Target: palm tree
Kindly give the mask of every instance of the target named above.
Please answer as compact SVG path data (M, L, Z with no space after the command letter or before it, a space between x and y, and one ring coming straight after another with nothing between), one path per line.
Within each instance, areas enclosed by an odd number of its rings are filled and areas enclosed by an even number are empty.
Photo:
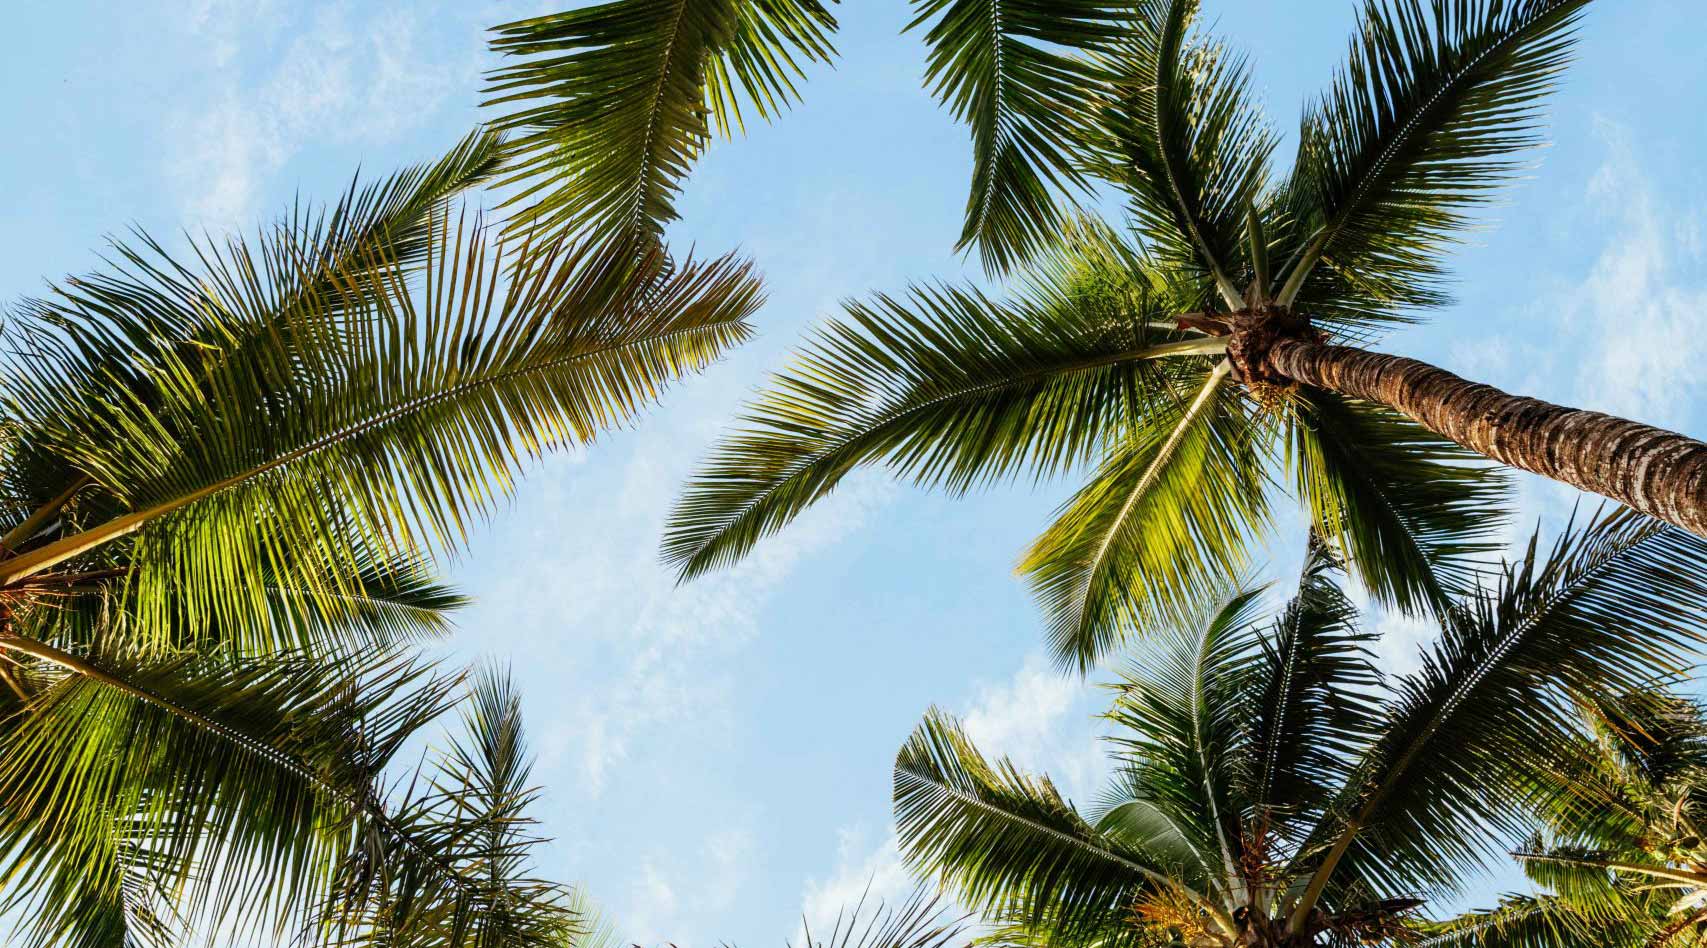
M255 238L197 242L177 257L143 234L114 246L107 266L10 309L0 402L0 861L15 903L32 905L31 944L97 945L154 937L173 928L168 907L208 907L217 923L287 930L314 919L350 936L444 939L500 929L545 889L510 881L514 785L464 805L440 793L395 796L383 771L406 739L441 710L456 683L414 660L409 643L441 631L460 598L432 581L430 567L508 489L531 458L625 422L669 385L743 339L759 290L747 267L734 259L671 262L562 239L500 238L455 203L460 192L491 177L501 157L496 134L473 134L439 160L351 190L330 209L299 208ZM524 931L480 937L483 945L539 943ZM507 720L492 697L476 703L481 722Z
M1547 804L1542 832L1518 854L1533 880L1558 893L1548 901L1524 906L1530 914L1563 911L1622 924L1639 937L1628 942L1653 948L1670 943L1699 944L1707 934L1707 850L1700 827L1707 816L1707 712L1699 703L1664 690L1647 690L1615 699L1582 702L1583 734L1574 772ZM1520 920L1519 906L1507 903L1507 922Z
M1485 540L1466 529L1487 522L1494 489L1464 461L1483 457L1568 482L1707 537L1707 444L1647 426L1507 394L1366 346L1380 333L1444 302L1440 257L1537 136L1541 99L1566 63L1584 0L1368 0L1340 75L1304 118L1294 169L1278 176L1269 165L1278 137L1252 104L1246 61L1196 32L1197 0L914 0L915 20L930 49L925 82L972 134L975 170L960 245L978 247L989 270L1025 275L1018 300L997 301L974 289L927 287L850 306L775 380L689 487L670 525L664 553L687 577L735 560L862 464L885 463L899 475L956 490L1003 477L1052 475L1086 460L1098 464L1089 482L1022 562L1049 610L1058 647L1082 661L1117 638L1114 628L1181 618L1206 587L1237 575L1249 526L1267 512L1259 488L1274 460L1377 598L1416 614L1450 599ZM832 59L834 20L820 0L617 0L495 27L492 47L509 57L490 82L497 126L510 130L521 219L606 236L655 237L670 219L682 178L713 137L739 132L745 114L770 119L792 101L808 63ZM1100 186L1127 198L1135 245L1074 220L1078 197Z
M1677 649L1701 642L1700 611L1707 603L1707 543L1625 512L1566 533L1545 557L1534 545L1490 585L1455 602L1419 670L1384 682L1364 650L1371 639L1335 582L1327 546L1314 542L1296 596L1266 624L1257 620L1263 590L1247 588L1229 597L1197 625L1154 635L1119 677L1112 711L1115 775L1095 810L1082 815L1050 782L984 756L952 719L932 711L899 752L894 776L898 837L908 860L999 925L996 944L1290 946L1402 942L1429 929L1415 914L1429 896L1446 894L1530 832L1530 814L1583 750L1571 709L1581 699L1632 690L1675 668ZM1556 911L1547 920L1560 925L1576 916Z

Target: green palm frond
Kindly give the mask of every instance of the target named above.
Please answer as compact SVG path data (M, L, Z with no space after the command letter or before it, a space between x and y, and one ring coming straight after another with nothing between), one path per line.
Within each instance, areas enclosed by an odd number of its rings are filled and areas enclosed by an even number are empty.
M1422 925L1413 944L1418 948L1635 948L1646 944L1646 934L1639 926L1629 923L1607 924L1602 921L1581 916L1570 905L1553 896L1513 895L1505 897L1496 908L1469 912L1449 920Z
M359 842L340 871L327 919L332 942L345 947L427 943L489 945L498 948L558 948L589 933L567 888L533 877L533 852L546 840L533 834L527 811L539 794L529 782L531 765L520 717L520 700L507 673L487 669L475 676L464 712L464 734L439 758L424 790L412 787L387 807L401 832Z
M330 301L300 299L284 308L227 305L216 280L155 282L151 274L120 270L111 280L151 306L118 309L76 284L24 314L33 345L16 359L9 409L34 439L34 447L85 473L111 498L114 516L0 561L0 582L16 584L129 536L130 581L163 609L207 603L209 616L235 625L268 617L267 583L282 581L328 599L355 593L363 549L399 556L458 542L468 524L509 488L520 465L553 446L582 442L630 417L674 379L703 367L745 336L759 290L747 267L729 259L665 268L659 259L562 243L489 253L478 220L451 226L443 217L419 290L392 271L385 292L362 298L360 319ZM123 340L152 327L156 309L196 321L206 337L238 341L231 348L160 346L141 359ZM148 385L99 388L87 383L128 358ZM236 243L207 265L224 278L251 270L246 246Z
M1209 600L1244 570L1248 538L1267 516L1260 420L1247 414L1247 405L1225 385L1227 362L1208 372L1179 379L1184 390L1125 430L1124 440L1113 445L1089 482L1066 503L1055 520L1026 553L1019 567L1046 611L1048 639L1059 662L1087 670L1138 630L1189 624L1199 603Z
M1355 279L1371 279L1409 293L1431 293L1440 276L1438 255L1467 224L1466 209L1482 201L1516 169L1513 153L1535 144L1539 104L1570 55L1572 29L1588 0L1453 0L1426 4L1418 0L1367 0L1347 62L1326 96L1305 117L1290 195L1293 234L1278 301L1308 310L1311 300L1301 292L1318 264Z
M1247 687L1253 704L1241 777L1252 818L1283 838L1322 818L1322 806L1347 776L1345 761L1366 745L1380 722L1380 708L1374 697L1381 679L1368 650L1377 637L1360 629L1356 610L1332 578L1340 567L1328 546L1312 533L1297 592L1262 638L1262 656Z
M1702 641L1699 617L1707 606L1707 544L1683 531L1622 512L1565 532L1545 558L1533 540L1525 559L1507 569L1498 587L1478 593L1452 612L1443 636L1418 671L1397 681L1397 701L1387 723L1300 858L1315 871L1300 913L1322 894L1336 870L1372 886L1414 889L1449 886L1461 871L1526 837L1526 788L1547 785L1549 775L1565 771L1580 747L1569 722L1571 695L1613 695L1645 687L1657 677L1680 671L1678 656Z
M904 855L919 869L942 878L964 903L975 909L996 909L1015 893L1025 893L1035 905L1048 905L1064 931L1102 927L1110 918L1124 914L1135 898L1158 887L1177 887L1167 867L1153 861L1150 855L1097 832L1072 809L1046 778L1028 778L1006 761L989 763L952 720L934 711L923 721L896 757L895 786L897 830Z
M1072 149L1085 138L1086 104L1108 77L1085 53L1107 48L1119 35L1129 4L1115 0L914 0L916 15L907 30L931 23L924 37L930 49L925 81L940 101L970 127L973 141L973 179L958 249L977 244L988 272L1004 272L1027 260L1054 239L1064 221L1057 202L1067 192L1084 191L1085 183Z
M1385 408L1314 391L1296 393L1288 416L1292 469L1298 493L1309 509L1316 529L1344 550L1348 564L1377 602L1415 616L1437 612L1473 587L1486 558L1497 552L1509 497L1509 477L1474 454Z
M964 917L951 917L945 907L941 896L931 894L921 887L893 905L878 901L872 906L867 906L868 892L862 894L858 902L839 911L827 937L821 939L813 935L809 920L803 919L801 948L947 948L962 940Z
M836 23L821 0L617 0L495 26L490 47L511 60L490 75L485 106L506 109L491 124L509 134L505 183L521 185L505 206L516 208L510 226L648 245L677 214L674 207L682 179L710 142L714 122L725 136L742 125L742 104L766 119L789 105L805 62L828 61L836 54L828 39Z
M0 783L10 804L0 821L14 900L32 901L30 943L44 945L110 928L127 905L132 926L146 919L147 894L210 925L277 934L296 928L321 898L356 824L392 832L372 802L375 777L410 735L441 710L452 683L390 653L332 659L301 655L152 657L110 647L79 655L31 639L0 639L10 654L36 660L22 671L31 701L5 721Z
M1200 351L1200 340L1152 342L1144 321L1107 321L1105 312L1042 296L1007 304L997 303L974 289L917 288L905 299L879 295L872 303L848 303L848 319L830 323L746 412L746 428L729 437L701 468L672 512L663 543L664 556L687 577L733 562L835 487L854 467L878 461L917 483L961 491L985 482L1029 471L1037 477L1067 469L1089 457L1102 438L1158 397L1156 359Z
M1252 619L1263 589L1246 589L1228 596L1219 607L1191 624L1160 632L1153 644L1136 652L1117 684L1118 697L1105 717L1118 727L1111 741L1125 774L1117 791L1124 800L1144 800L1151 815L1165 818L1165 828L1186 839L1198 865L1176 873L1175 879L1190 879L1202 867L1215 888L1230 893L1242 886L1243 840L1238 821L1247 803L1237 797L1248 711L1248 686L1259 655ZM1097 825L1105 825L1114 807L1106 807ZM1196 857L1205 855L1210 865L1204 866Z
M1191 309L1205 309L1217 303L1235 309L1245 306L1242 282L1251 264L1246 227L1267 175L1266 164L1274 146L1274 135L1251 101L1249 73L1243 60L1215 44L1197 40L1192 33L1199 0L1140 0L1130 30L1107 56L1116 91L1101 120L1102 139L1093 152L1100 175L1116 183L1130 196L1139 229L1160 260L1171 269L1195 275L1199 288Z

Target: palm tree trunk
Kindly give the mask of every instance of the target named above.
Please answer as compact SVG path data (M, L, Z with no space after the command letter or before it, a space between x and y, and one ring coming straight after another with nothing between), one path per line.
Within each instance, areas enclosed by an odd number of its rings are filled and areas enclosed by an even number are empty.
M1533 398L1512 395L1413 359L1283 337L1268 348L1265 366L1285 378L1313 387L1385 405L1407 415L1438 434L1494 460L1614 499L1640 512L1707 538L1707 444L1680 434L1596 412L1567 408Z

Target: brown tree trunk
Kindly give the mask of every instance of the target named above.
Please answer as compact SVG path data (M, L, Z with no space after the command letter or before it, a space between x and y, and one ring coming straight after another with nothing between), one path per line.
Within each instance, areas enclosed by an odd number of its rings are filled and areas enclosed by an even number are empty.
M1673 432L1596 412L1567 408L1533 398L1512 395L1491 386L1472 382L1418 360L1282 337L1267 350L1265 367L1284 377L1309 386L1386 405L1405 414L1436 433L1499 462L1605 496L1646 514L1707 538L1707 443Z

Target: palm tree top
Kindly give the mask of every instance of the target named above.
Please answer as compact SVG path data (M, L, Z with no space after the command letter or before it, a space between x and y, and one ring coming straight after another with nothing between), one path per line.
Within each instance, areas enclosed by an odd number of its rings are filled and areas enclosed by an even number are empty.
M1548 552L1535 545L1487 586L1457 601L1418 671L1383 679L1366 651L1372 639L1336 582L1337 567L1327 546L1314 542L1295 596L1276 614L1262 619L1260 586L1229 594L1195 624L1150 635L1119 674L1110 712L1114 777L1094 808L1082 810L1063 798L1050 781L981 754L954 720L933 711L896 758L895 801L900 844L911 863L1002 926L993 944L1287 946L1408 943L1438 935L1441 944L1519 945L1522 940L1473 942L1476 919L1439 927L1418 914L1430 899L1452 895L1532 834L1534 807L1578 786L1585 738L1573 712L1583 702L1636 690L1680 669L1676 655L1702 638L1696 615L1707 600L1707 542L1622 514L1572 529ZM1589 911L1557 909L1546 921L1587 923Z

